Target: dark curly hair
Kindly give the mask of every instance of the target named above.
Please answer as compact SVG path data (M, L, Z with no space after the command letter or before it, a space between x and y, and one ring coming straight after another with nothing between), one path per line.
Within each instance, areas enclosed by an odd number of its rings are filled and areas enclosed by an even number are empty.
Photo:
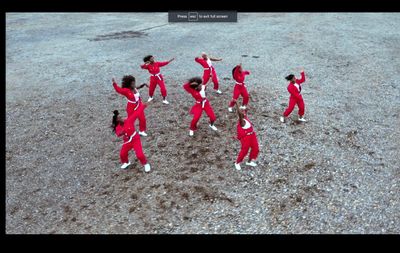
M144 57L143 60L145 62L149 61L151 57L154 57L152 55L148 55Z
M135 77L131 75L125 75L122 79L122 87L125 88L131 88L131 83L134 82L135 82Z
M118 119L119 112L118 110L114 110L113 112L114 114L112 119L112 123L111 128L113 128L113 132L115 132L115 130L118 124L119 124Z
M193 77L189 79L188 82L191 83L195 82L199 84L202 84L202 78L200 77Z
M289 75L285 77L286 80L291 81L294 77L294 75L292 74Z
M232 70L232 76L234 79L234 74L235 70L240 66L235 66Z

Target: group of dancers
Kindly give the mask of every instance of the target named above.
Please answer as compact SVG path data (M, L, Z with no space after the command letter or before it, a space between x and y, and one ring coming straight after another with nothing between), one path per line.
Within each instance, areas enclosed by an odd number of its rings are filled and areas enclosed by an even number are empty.
M126 169L131 165L128 156L129 150L134 150L137 158L144 167L145 172L149 172L151 168L143 152L141 140L140 136L147 136L146 129L146 122L145 109L154 98L154 93L158 84L163 99L162 103L168 105L166 89L163 76L160 72L160 68L172 62L174 58L168 61L161 62L157 62L151 54L143 58L144 64L139 67L146 69L151 74L149 85L146 82L136 87L136 81L135 77L131 75L127 75L122 78L121 88L113 77L111 81L116 92L126 97L127 101L126 108L127 118L123 119L120 115L118 110L115 110L112 120L112 128L116 135L123 138L123 142L120 152L121 169ZM249 71L243 69L241 64L234 66L232 73L233 78L236 82L233 91L233 96L228 106L228 111L232 113L235 106L238 118L236 139L241 142L241 148L234 165L237 170L241 170L241 164L250 150L249 159L246 165L253 167L257 166L256 160L259 153L259 146L257 136L254 130L253 125L247 116L247 106L249 102L249 94L245 82L246 75L251 75ZM209 127L215 131L219 131L215 125L216 117L214 111L210 103L206 97L206 92L207 86L210 80L214 83L214 91L218 94L223 94L219 89L219 82L217 74L212 62L215 61L222 61L222 59L210 57L203 51L200 57L195 57L195 62L199 63L203 68L203 77L195 77L191 78L183 85L183 89L195 98L195 102L190 111L193 116L189 129L189 136L193 136L198 127L198 122L204 110L209 119ZM297 79L292 73L285 78L289 81L287 89L290 94L289 103L280 120L283 124L296 105L299 107L299 121L303 122L307 121L303 118L304 112L304 102L301 93L301 86L305 81L304 69L301 69L301 78ZM143 102L138 90L146 86L149 90L149 97L147 102ZM137 132L134 125L137 118L139 122L139 131ZM240 95L242 98L242 104L240 107L237 101Z

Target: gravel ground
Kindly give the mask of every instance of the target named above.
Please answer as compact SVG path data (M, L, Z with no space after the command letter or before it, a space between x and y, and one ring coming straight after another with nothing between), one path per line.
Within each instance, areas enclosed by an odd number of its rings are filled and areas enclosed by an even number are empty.
M237 23L167 23L167 13L67 13L7 13L6 18L6 233L257 233L400 233L399 148L400 86L400 15L396 13L239 13ZM138 68L145 54L154 54L159 61L176 57L176 61L163 68L171 105L162 105L158 88L156 98L146 111L149 137L142 138L144 151L152 165L153 172L146 174L136 159L126 172L119 169L119 149L122 141L114 136L109 127L114 108L124 112L125 100L113 91L110 78L134 73L139 83L148 81L148 73ZM236 118L226 110L233 88L231 69L239 62L253 74L246 79L251 96L249 114L257 132L261 148L258 168L235 171L233 164L239 149L239 142L230 138L236 131ZM203 50L224 60L215 64L221 83L223 95L208 94L217 116L218 134L209 130L204 115L194 138L188 137L188 127L191 117L188 112L194 101L181 87L186 78L202 74L202 69L192 59ZM278 120L288 101L285 77L299 66L304 66L308 79L303 88L308 123L296 124L297 109L292 113L292 120L283 125Z

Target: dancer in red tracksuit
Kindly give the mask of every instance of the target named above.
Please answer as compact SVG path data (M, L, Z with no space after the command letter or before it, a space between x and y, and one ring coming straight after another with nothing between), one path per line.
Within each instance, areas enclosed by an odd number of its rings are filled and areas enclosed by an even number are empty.
M117 93L124 95L127 99L127 104L126 109L128 117L132 116L139 119L139 135L143 136L147 136L146 132L146 120L144 110L140 110L143 105L138 89L142 88L149 85L143 84L137 87L136 88L135 82L135 78L131 75L125 75L122 80L122 87L119 87L114 78L112 80L113 86Z
M209 125L212 130L217 131L217 129L214 125L216 118L213 109L210 104L205 95L205 85L202 85L202 79L199 77L194 77L189 80L182 86L186 91L191 94L196 101L196 103L191 109L190 113L194 115L190 125L189 135L192 136L194 135L194 131L197 130L197 124L201 116L204 110L208 116L210 120L210 125Z
M222 59L220 58L214 58L208 57L206 53L202 51L201 57L196 57L195 60L198 63L204 68L203 79L203 84L206 86L211 76L214 85L214 89L218 94L222 94L222 93L219 89L219 83L217 75L214 66L212 66L212 61L222 61Z
M229 112L233 112L233 106L235 105L239 95L242 95L243 99L242 105L239 109L246 109L246 107L249 101L249 97L248 92L246 86L244 82L246 75L248 75L251 73L248 71L244 71L241 64L239 64L232 70L232 74L234 79L236 83L234 87L233 97L230 103L228 108Z
M150 80L149 93L149 97L148 102L149 102L154 99L153 98L154 92L157 84L159 85L163 99L163 103L165 104L169 104L170 103L166 100L167 94L167 92L165 86L164 79L161 73L160 72L160 67L162 67L168 64L176 58L172 58L171 60L163 62L155 62L153 55L149 55L143 58L145 64L141 65L142 70L143 69L147 69L151 75Z
M126 169L130 164L128 157L128 152L133 149L135 152L137 157L140 162L144 167L146 172L149 172L151 169L143 152L140 138L135 129L134 125L135 117L131 116L124 120L119 116L118 110L114 110L114 115L112 121L112 127L117 136L119 137L123 136L124 143L123 144L120 153L120 159L122 164L121 169ZM141 106L140 110L144 110L145 106Z
M253 128L252 124L243 111L242 112L236 102L236 107L238 115L239 120L237 126L237 138L241 143L241 149L236 160L235 167L237 170L241 170L240 164L244 159L250 148L251 150L249 156L249 162L246 162L246 165L254 167L258 165L254 162L257 158L259 151L259 146L256 134Z
M297 79L293 74L291 74L286 77L286 80L290 81L289 85L288 85L287 89L290 94L289 104L286 110L284 111L283 116L280 117L280 122L284 123L286 118L288 117L293 110L296 104L297 104L299 109L298 114L299 114L299 118L298 120L302 122L306 122L306 121L303 117L305 109L305 107L301 92L302 89L301 84L305 82L305 77L304 70L302 67L301 74L301 79Z

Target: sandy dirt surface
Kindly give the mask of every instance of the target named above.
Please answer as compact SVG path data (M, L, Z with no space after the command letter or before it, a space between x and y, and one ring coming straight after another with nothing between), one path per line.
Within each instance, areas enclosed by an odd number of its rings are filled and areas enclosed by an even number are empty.
M7 13L6 18L6 233L313 233L400 233L400 166L399 159L400 121L400 15L396 13L251 13L238 13L238 23L167 23L167 13L67 13ZM131 152L133 164L128 171L119 169L119 149L122 141L116 138L109 128L113 110L118 109L125 115L125 99L114 92L111 77L133 74L139 83L148 81L148 72L138 68L146 54L154 54L159 61L176 57L176 61L162 69L169 94L170 105L162 105L158 88L154 102L146 110L149 137L142 137L144 151L154 170L147 174ZM258 167L236 171L233 166L240 144L230 137L236 134L236 117L226 109L234 88L230 70L239 63L252 72L247 80L250 96L249 117L254 123L261 149ZM209 130L205 114L200 121L200 128L192 139L187 135L191 117L188 113L194 99L181 88L187 78L202 75L202 68L193 60L202 50L224 60L214 64L221 82L222 96L209 91L208 96L217 116L218 133ZM278 119L288 102L286 75L295 72L298 66L304 66L307 77L302 93L306 104L306 124L296 124L297 108L285 125ZM147 89L140 92L147 101Z

